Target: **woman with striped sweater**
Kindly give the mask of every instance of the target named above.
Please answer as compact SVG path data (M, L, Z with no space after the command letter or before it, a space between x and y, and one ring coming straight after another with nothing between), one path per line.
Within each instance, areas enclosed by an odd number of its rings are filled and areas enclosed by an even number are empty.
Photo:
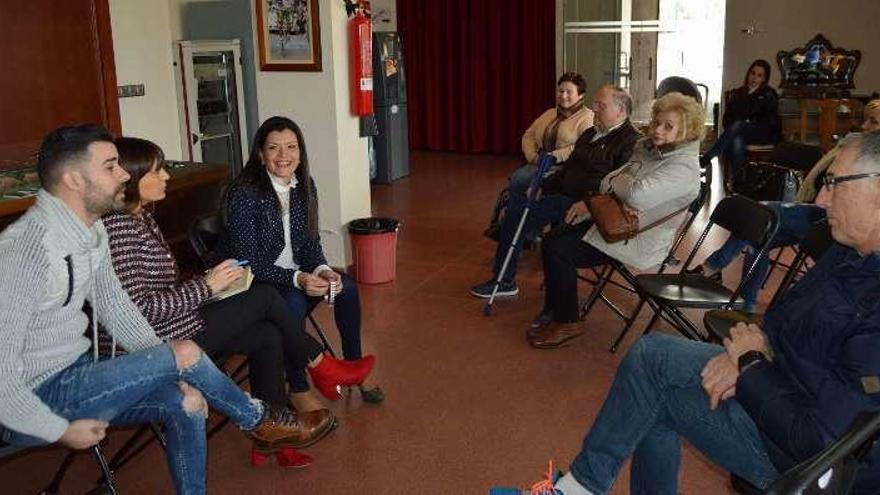
M120 164L131 176L125 190L126 209L105 215L103 221L108 233L113 266L125 289L163 341L192 339L210 355L240 353L249 356L251 390L254 396L276 406L287 407L288 401L284 380L286 364L297 369L307 369L319 391L328 396L336 395L336 386L360 383L372 369L374 358L370 356L354 361L339 361L324 352L323 347L304 331L302 320L294 317L277 291L269 285L256 283L247 291L219 301L208 303L210 297L228 287L245 273L235 260L226 260L208 271L205 275L182 281L174 258L148 207L163 198L169 174L164 167L164 157L160 148L152 142L135 138L122 137L115 140Z

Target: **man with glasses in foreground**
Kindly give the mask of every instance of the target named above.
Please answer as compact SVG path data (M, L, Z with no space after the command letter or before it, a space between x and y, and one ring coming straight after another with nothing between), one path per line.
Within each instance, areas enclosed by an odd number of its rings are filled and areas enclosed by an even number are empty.
M655 333L641 337L622 361L608 395L567 474L532 493L574 495L608 493L625 459L632 456L630 487L633 494L677 494L681 437L711 460L763 490L786 470L821 451L842 434L860 411L880 411L880 132L850 135L840 143L840 151L820 189L816 204L825 209L835 242L813 269L767 312L761 326L738 324L721 346ZM853 493L875 493L880 483L880 446L874 446L857 475Z

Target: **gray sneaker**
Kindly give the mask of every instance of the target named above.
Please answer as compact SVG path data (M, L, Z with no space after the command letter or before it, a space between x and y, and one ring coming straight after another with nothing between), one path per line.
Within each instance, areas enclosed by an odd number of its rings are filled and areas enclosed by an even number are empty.
M495 280L493 279L475 286L470 291L471 295L481 298L490 298L495 287ZM507 297L516 296L518 293L518 288L515 281L502 281L500 284L496 293L496 297Z

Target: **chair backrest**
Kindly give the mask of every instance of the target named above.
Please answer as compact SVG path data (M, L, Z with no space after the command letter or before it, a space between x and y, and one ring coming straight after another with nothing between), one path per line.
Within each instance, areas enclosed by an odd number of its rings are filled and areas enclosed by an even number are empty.
M760 203L741 195L734 195L722 199L713 211L710 218L710 224L716 224L727 230L738 239L749 242L754 245L762 245L775 233L778 222L776 213L770 208Z
M751 244L755 247L756 253L755 259L745 272L737 288L733 291L728 304L728 309L732 308L742 292L743 284L751 277L760 258L764 257L770 243L778 230L778 216L774 210L761 203L739 195L734 195L722 199L715 208L710 216L710 220L691 251L682 268L682 277L691 264L714 225L718 225L730 231L730 235Z
M807 174L822 157L824 154L822 147L800 143L788 142L779 142L775 146L771 155L771 161L776 165L797 170Z
M702 95L696 84L687 78L678 76L671 76L660 81L654 94L658 98L670 92L677 92L693 97L701 106L704 102Z
M215 214L197 218L191 225L189 231L189 241L194 251L201 261L205 268L210 268L220 262L220 256L216 253L216 249L222 235L224 229L222 220L219 215Z
M675 254L695 221L696 217L703 208L709 196L710 183L701 181L698 195L689 206L686 211L687 216L680 226L675 240L659 268L658 273L663 273L675 258Z

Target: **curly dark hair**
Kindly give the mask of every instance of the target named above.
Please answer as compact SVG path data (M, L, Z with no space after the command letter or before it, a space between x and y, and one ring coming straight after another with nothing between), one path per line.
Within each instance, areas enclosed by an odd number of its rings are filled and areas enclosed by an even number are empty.
M564 82L569 82L577 87L578 95L583 95L586 91L586 82L584 77L580 74L576 72L566 72L560 76L557 82L557 86L561 85Z

